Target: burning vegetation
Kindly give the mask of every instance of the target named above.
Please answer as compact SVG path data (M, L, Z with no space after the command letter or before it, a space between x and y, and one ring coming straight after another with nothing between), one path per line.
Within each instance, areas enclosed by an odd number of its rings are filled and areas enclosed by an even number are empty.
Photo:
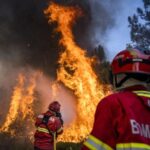
M92 67L93 59L86 56L86 51L78 46L75 41L73 33L73 27L79 17L83 14L80 8L71 6L69 7L65 6L61 6L58 4L50 3L49 7L44 11L45 14L48 18L49 23L57 22L57 28L55 31L60 33L61 37L59 43L63 50L60 54L58 62L59 66L57 70L57 79L54 83L58 85L58 88L60 83L68 89L72 91L75 101L76 115L69 124L65 124L64 133L59 137L58 141L69 142L80 142L86 138L90 131L92 127L94 116L95 110L98 103L100 99L106 95L110 91L109 87L105 87L105 92L104 89L104 85L99 81L97 76ZM0 128L1 133L9 132L12 136L16 136L20 132L22 136L27 135L33 141L34 125L34 118L37 113L42 111L36 108L38 100L36 99L40 99L37 88L38 80L42 73L38 71L31 71L33 72L27 75L26 72L21 72L18 76L17 80L16 85L13 89L9 107L8 112ZM47 103L48 103L58 97L57 94L59 95L57 87L50 83L49 82L49 87L52 91L52 95ZM68 115L69 109L68 112L63 114L63 116ZM27 125L22 126L23 122ZM44 102L40 101L40 105ZM66 102L66 107L69 107ZM61 104L61 98L60 101Z
M73 90L77 98L77 116L71 124L65 129L64 133L60 138L60 140L67 141L73 141L78 142L82 140L87 136L91 129L93 121L93 117L95 110L95 108L100 98L102 98L104 95L102 88L103 85L102 85L98 82L97 77L92 68L92 60L87 57L86 56L85 50L82 49L75 43L74 38L72 31L72 28L74 24L77 19L82 13L80 9L79 8L69 7L65 7L52 3L45 12L49 17L49 21L50 23L54 21L58 23L57 31L62 33L62 37L59 43L63 45L65 50L60 55L59 63L60 67L57 71L57 79L70 89ZM87 109L82 109L85 108Z

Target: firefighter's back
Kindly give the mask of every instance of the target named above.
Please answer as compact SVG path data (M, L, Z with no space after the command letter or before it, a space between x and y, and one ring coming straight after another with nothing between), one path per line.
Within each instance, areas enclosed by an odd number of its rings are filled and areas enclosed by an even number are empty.
M35 142L34 140L34 145L35 147L40 149L41 150L53 150L54 144L54 134L56 134L58 130L60 130L62 126L62 124L59 117L55 116L54 114L49 111L43 114L38 115L36 119L36 123L35 124L37 128L34 136Z
M117 127L118 137L117 142L117 146L120 150L125 148L128 149L135 149L140 147L144 149L145 148L146 149L150 143L150 92L142 90L137 90L135 91L126 91L115 94L117 96L117 100L119 101L122 111L123 112L119 114L118 118Z

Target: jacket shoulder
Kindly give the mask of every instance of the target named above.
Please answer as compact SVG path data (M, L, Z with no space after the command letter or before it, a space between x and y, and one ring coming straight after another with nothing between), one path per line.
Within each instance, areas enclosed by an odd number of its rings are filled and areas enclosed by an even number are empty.
M135 94L129 91L130 92L124 91L120 92L117 92L109 95L105 97L99 102L98 107L99 107L103 108L101 107L115 109L120 109L118 108L124 104L122 103L126 103L127 105L131 105L131 104L134 100ZM132 101L131 103L131 99L133 99Z

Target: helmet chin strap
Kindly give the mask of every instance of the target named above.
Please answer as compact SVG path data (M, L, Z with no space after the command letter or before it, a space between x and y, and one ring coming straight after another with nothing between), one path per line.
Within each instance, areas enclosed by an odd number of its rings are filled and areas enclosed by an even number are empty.
M142 85L146 87L147 87L147 83L145 82L140 81L133 78L129 75L127 74L126 73L124 77L122 77L122 78L118 83L117 75L114 76L114 82L115 90L121 90L125 88L137 85Z
M131 76L127 75L118 82L117 77L117 75L115 75L114 78L115 82L115 86L116 88L121 87L124 82L127 81L130 77Z

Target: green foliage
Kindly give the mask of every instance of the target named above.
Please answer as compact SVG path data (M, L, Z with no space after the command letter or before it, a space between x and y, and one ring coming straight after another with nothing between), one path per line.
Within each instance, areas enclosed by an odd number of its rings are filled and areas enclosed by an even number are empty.
M93 54L93 55L97 57L100 61L104 61L106 59L105 52L103 46L99 45L94 49Z
M133 16L129 16L128 18L129 26L131 29L130 36L131 34L131 39L133 42L133 46L136 47L142 48L144 50L146 49L150 49L150 0L143 0L144 6L144 10L140 8L137 8L137 12Z
M110 75L110 63L107 61L105 61L99 65L99 75L102 83L105 84L110 84L109 73Z
M93 62L93 66L94 70L96 73L98 78L101 83L106 85L110 84L110 78L109 80L110 74L110 62L106 60L106 56L105 49L104 50L103 46L99 45L92 51L91 55L94 59L95 61Z

